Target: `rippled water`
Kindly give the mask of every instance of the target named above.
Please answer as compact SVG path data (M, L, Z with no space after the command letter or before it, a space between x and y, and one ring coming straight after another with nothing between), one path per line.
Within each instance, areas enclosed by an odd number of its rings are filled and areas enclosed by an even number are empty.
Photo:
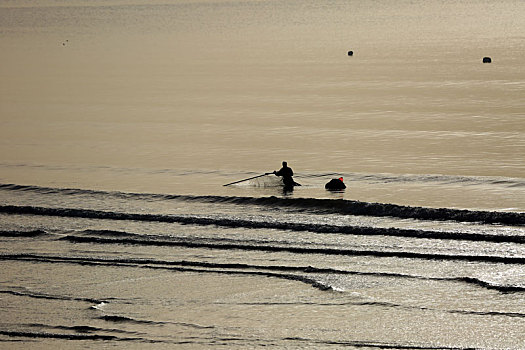
M60 346L64 342L73 347L97 346L96 342L125 343L132 348L181 346L191 348L210 347L241 348L261 345L279 347L319 347L340 346L382 348L520 348L523 343L525 242L523 213L421 208L343 200L306 198L201 196L115 192L13 185L1 185L0 192L2 201L0 233L3 243L0 259L4 271L1 289L3 321L0 333L5 344L24 344L36 340L44 347Z

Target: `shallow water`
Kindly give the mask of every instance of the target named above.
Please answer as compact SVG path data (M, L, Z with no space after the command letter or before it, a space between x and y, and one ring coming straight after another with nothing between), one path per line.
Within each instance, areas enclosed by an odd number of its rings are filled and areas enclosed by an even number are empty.
M0 124L0 348L97 348L104 346L135 348L249 348L261 346L284 348L525 349L525 249L525 147L524 100L525 4L521 1L238 1L157 1L11 0L0 3ZM302 186L285 193L272 175L230 186L224 184L276 170L286 159ZM326 192L323 184L342 175L348 188L341 192ZM492 56L493 63L482 64L483 56Z
M189 348L217 346L227 348L265 346L301 348L339 346L382 348L520 348L523 344L525 239L523 228L525 216L519 213L449 210L439 213L436 220L421 219L433 210L407 206L399 213L394 205L367 203L372 210L356 216L357 202L335 200L263 197L190 196L94 191L26 186L2 185L0 193L4 205L0 207L2 248L2 341L15 346L36 342L43 348L61 346L95 347L101 341L136 348L180 345ZM471 222L453 220L454 215L471 215ZM516 220L521 224L483 223ZM407 219L407 211L418 217Z

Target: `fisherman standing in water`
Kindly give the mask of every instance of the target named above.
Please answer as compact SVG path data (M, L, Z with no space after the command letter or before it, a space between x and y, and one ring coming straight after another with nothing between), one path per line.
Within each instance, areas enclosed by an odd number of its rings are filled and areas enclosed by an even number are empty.
M293 171L289 166L288 168L287 163L288 162L284 161L282 163L282 168L278 171L274 171L273 174L277 175L275 176L280 176L282 177L285 188L289 189L293 189L294 186L301 186L293 180Z

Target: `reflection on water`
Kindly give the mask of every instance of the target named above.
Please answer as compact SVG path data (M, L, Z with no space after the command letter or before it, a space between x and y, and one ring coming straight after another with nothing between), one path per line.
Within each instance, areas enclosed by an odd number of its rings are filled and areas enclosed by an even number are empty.
M293 163L298 173L321 172L474 175L524 177L525 130L522 122L524 79L520 55L524 44L518 39L525 25L523 16L515 16L525 6L520 2L508 1L488 6L485 2L451 3L444 7L437 2L356 2L338 1L323 5L313 1L259 2L160 2L144 4L121 1L102 4L75 0L67 3L48 1L35 6L24 2L3 4L0 10L3 54L2 75L2 145L0 155L3 165L23 164L65 167L104 166L125 168L251 171L266 171L284 158ZM28 168L10 175L4 182L17 182L18 175L36 184L40 176ZM66 171L53 175L57 184L82 183ZM493 64L480 64L486 54L494 57ZM128 186L136 186L140 179L130 179ZM354 57L347 57L347 49L355 50ZM157 188L148 180L150 191Z

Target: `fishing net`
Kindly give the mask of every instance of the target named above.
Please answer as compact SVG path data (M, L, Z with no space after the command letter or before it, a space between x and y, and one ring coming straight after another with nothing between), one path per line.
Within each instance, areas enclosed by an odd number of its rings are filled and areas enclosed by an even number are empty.
M283 186L283 183L282 178L274 175L267 175L258 178L247 181L247 185L253 187L276 187Z

